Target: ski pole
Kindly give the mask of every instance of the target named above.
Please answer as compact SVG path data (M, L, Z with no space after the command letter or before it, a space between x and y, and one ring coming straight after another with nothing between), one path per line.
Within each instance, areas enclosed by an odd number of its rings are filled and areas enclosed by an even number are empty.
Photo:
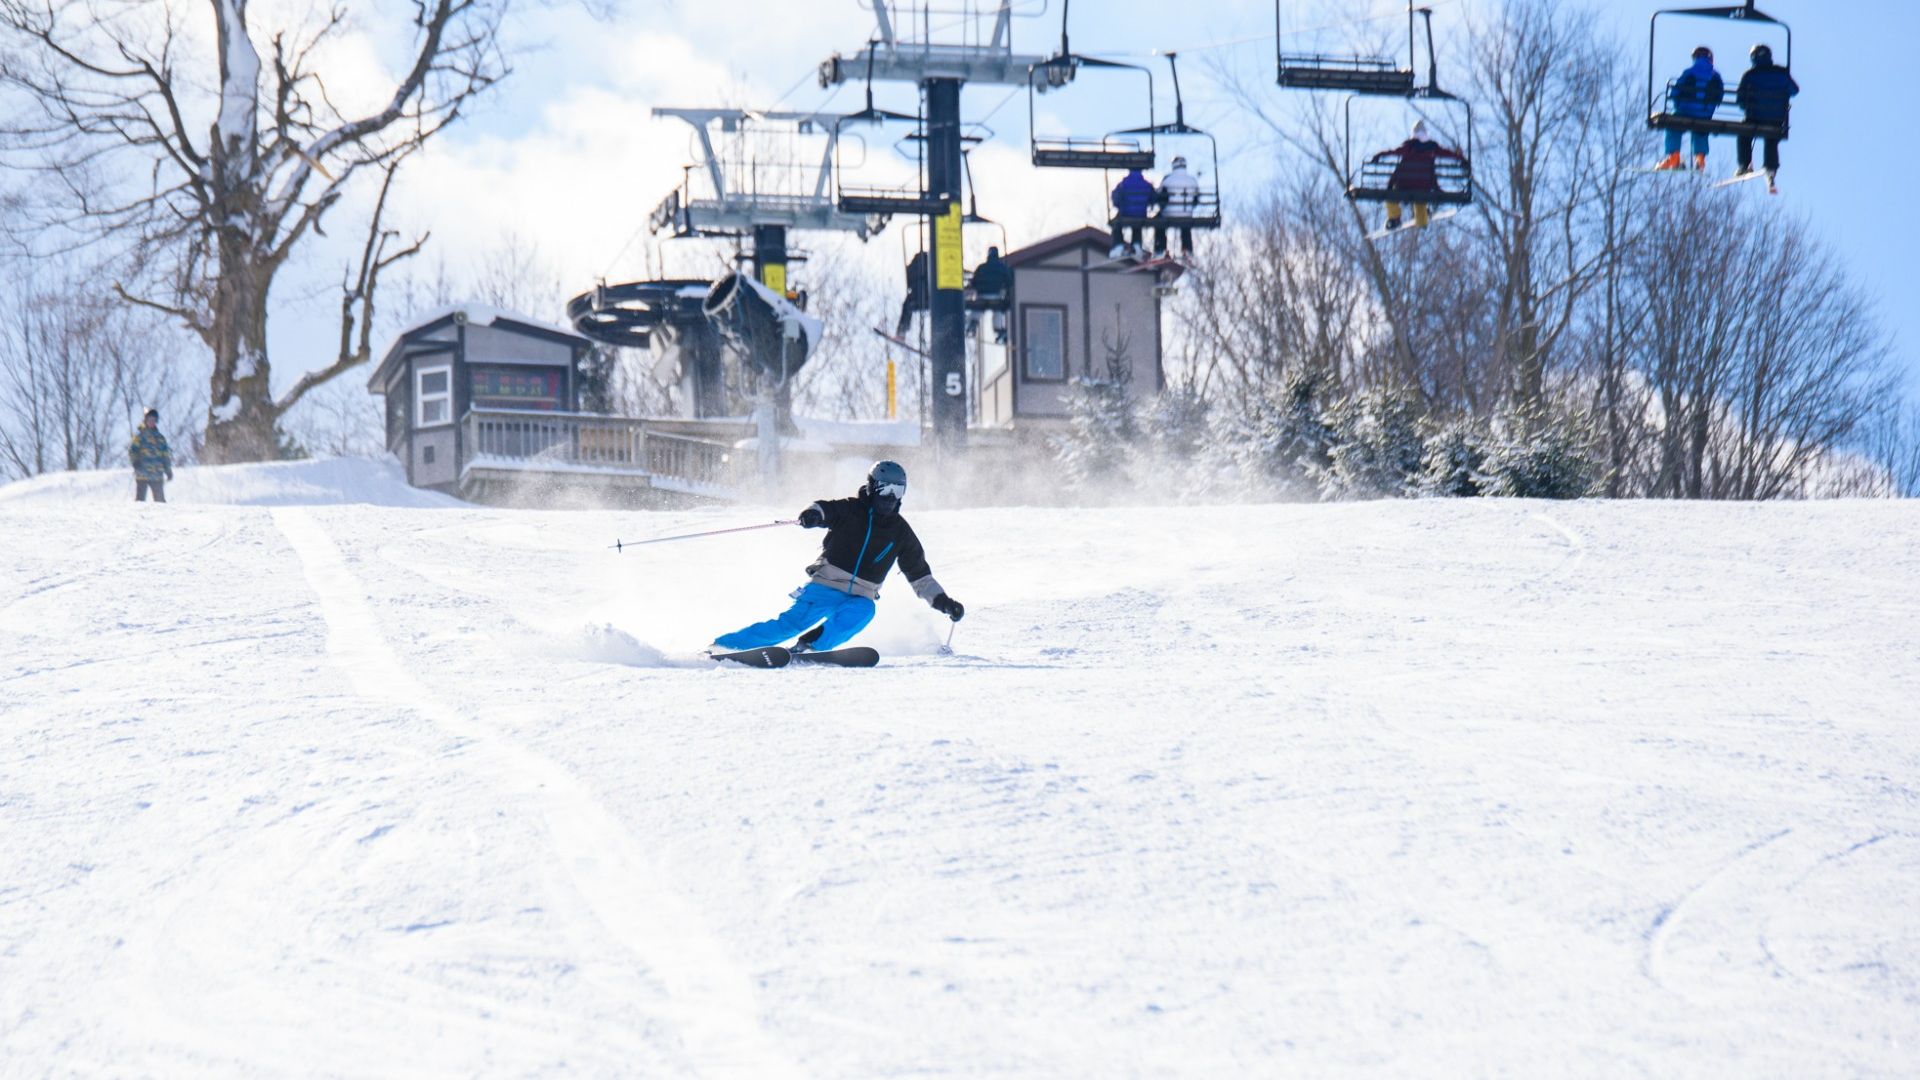
M952 655L951 643L958 623L950 624L949 634L945 644L940 649L940 655Z
M617 540L613 547L618 551L623 551L626 546L637 546L715 536L799 524L798 520L780 520L765 524L723 529L664 537L632 542L624 542Z

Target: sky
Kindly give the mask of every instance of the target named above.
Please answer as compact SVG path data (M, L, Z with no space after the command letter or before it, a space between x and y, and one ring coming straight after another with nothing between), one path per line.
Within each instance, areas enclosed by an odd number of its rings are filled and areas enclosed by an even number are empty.
M624 0L609 17L566 3L525 7L509 29L516 71L493 95L410 166L395 220L433 232L433 256L457 267L507 243L536 244L542 258L583 291L596 281L682 273L709 276L712 256L691 245L649 243L644 220L692 158L689 128L649 116L654 106L742 105L851 112L863 104L859 85L822 91L814 74L828 54L856 52L874 28L865 0L728 0ZM1916 390L1920 390L1920 295L1908 268L1920 238L1920 218L1903 182L1920 173L1920 144L1912 136L1915 109L1892 91L1920 39L1920 5L1910 0L1767 0L1762 9L1795 26L1794 71L1802 86L1775 211L1802 217L1844 256L1860 284L1876 297ZM1221 134L1226 210L1255 194L1273 153L1213 81L1217 71L1239 71L1272 94L1274 10L1271 0L1198 0L1172 9L1164 0L1082 0L1071 11L1075 51L1152 60L1155 51L1180 51L1189 120ZM962 99L968 120L984 119L993 136L972 155L982 212L1001 221L1015 245L1100 219L1105 193L1098 173L1033 169L1026 163L1027 107L1024 92L973 86ZM284 380L323 363L332 304L301 304L275 314L276 375ZM1696 37L1713 43L1730 82L1744 66L1745 29L1695 20L1662 22L1660 78L1682 67ZM1080 127L1098 131L1137 122L1138 96L1111 82L1104 90L1041 99L1042 117L1066 115ZM1384 17L1360 33L1391 33L1398 22L1396 1L1289 0L1289 28L1347 22L1358 9ZM1044 55L1059 42L1059 0L1027 0L1022 9L1043 15L1015 20L1015 50ZM1644 57L1651 3L1602 0L1594 6L1636 54ZM367 40L342 51L369 86L404 59L396 46ZM1434 26L1443 39L1472 13L1499 0L1438 0ZM867 246L876 265L898 261L903 245L898 224ZM312 284L337 277L339 253L316 248L306 267ZM911 88L881 88L881 103L911 110ZM876 173L890 154L888 135L867 148ZM1733 158L1730 141L1714 146L1722 170ZM1657 136L1648 133L1649 162L1657 156ZM1741 193L1767 199L1756 184Z

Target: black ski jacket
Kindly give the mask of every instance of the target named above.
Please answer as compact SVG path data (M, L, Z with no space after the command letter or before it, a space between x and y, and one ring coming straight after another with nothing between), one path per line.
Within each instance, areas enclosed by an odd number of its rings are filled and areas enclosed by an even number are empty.
M820 557L806 568L813 582L871 599L879 598L879 586L897 562L917 596L929 603L944 591L932 574L920 541L903 515L878 513L863 488L861 495L851 498L818 501L812 505L823 512L827 529Z

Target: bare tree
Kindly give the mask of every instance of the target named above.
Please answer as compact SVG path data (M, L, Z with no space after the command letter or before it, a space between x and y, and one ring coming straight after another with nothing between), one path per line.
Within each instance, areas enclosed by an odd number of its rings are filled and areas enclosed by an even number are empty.
M168 334L154 319L85 288L92 273L56 262L35 272L18 269L5 282L10 305L0 319L0 474L29 476L51 471L97 468L117 463L139 414L150 405L170 414L185 402Z
M0 125L0 161L40 176L45 222L85 240L111 239L126 250L130 272L117 287L127 300L169 315L196 334L213 354L205 450L212 461L260 460L276 453L275 423L309 391L369 358L376 290L381 273L418 250L424 237L407 244L382 223L387 197L401 162L457 119L471 100L507 72L496 39L506 0L421 0L411 6L411 61L380 106L352 116L337 107L315 59L348 20L345 6L331 6L315 22L262 34L249 25L249 0L210 0L213 48L197 47L186 0L0 0L0 39L11 53L0 78L20 104ZM331 363L300 378L278 399L271 394L267 334L269 299L276 276L364 171L381 178L357 261L342 281L339 351ZM209 130L197 132L189 116L215 114Z
M1594 10L1543 0L1512 0L1472 33L1471 85L1476 99L1490 117L1488 147L1475 171L1477 195L1492 255L1497 265L1493 350L1505 370L1509 393L1519 412L1533 412L1540 403L1556 350L1577 319L1581 297L1611 254L1609 232L1586 227L1596 199L1594 176L1603 178L1600 191L1627 166L1629 149L1618 136L1625 118L1609 105L1625 75L1619 52L1602 36Z

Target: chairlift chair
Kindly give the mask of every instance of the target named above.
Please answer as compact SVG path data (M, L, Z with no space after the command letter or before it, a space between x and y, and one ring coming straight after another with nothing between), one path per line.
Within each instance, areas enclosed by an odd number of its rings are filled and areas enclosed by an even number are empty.
M872 83L873 50L869 50L865 109L836 119L834 182L836 207L843 213L885 216L897 215L935 215L945 212L953 198L953 193L927 191L925 154L916 152L918 183L910 188L847 184L844 180L845 169L843 155L847 140L839 136L848 124L880 126L891 124L912 124L913 128L903 141L925 143L925 120L923 115L902 113L878 108L874 103Z
M1706 18L1758 23L1778 27L1785 37L1784 53L1779 65L1791 72L1792 31L1787 23L1758 10L1753 0L1733 5L1659 10L1650 18L1648 78L1648 128L1652 130L1783 140L1789 137L1790 101L1780 102L1782 118L1778 123L1748 122L1730 86L1710 117L1689 117L1678 114L1675 96L1676 78L1662 85L1658 82L1657 70L1661 60L1658 50L1658 32L1661 18Z
M1142 66L1063 52L1031 68L1028 77L1030 150L1031 163L1037 167L1113 170L1151 169L1157 154L1150 135L1144 145L1137 139L1114 133L1099 137L1043 134L1037 126L1037 95L1077 82L1082 69L1137 72L1146 79L1149 123L1145 131L1153 126L1152 103L1154 90L1151 71Z
M1470 102L1435 87L1417 89L1404 100L1411 102L1440 102L1456 108L1466 121L1466 137L1462 160L1441 159L1435 162L1435 187L1428 189L1394 188L1393 177L1401 162L1400 155L1394 151L1361 157L1356 156L1353 129L1353 103L1360 95L1349 96L1346 104L1345 147L1347 174L1346 198L1358 202L1421 205L1467 205L1473 203L1474 183L1472 164L1474 149L1474 117Z
M1287 53L1284 48L1285 28L1283 9L1292 0L1275 0L1277 82L1282 87L1294 89L1342 91L1357 94L1387 96L1406 96L1415 90L1415 3L1408 3L1408 50L1404 67L1397 58L1381 56L1351 56L1316 53ZM1431 8L1417 9L1427 16L1431 43Z
M1163 138L1177 145L1180 140L1204 140L1209 171L1194 174L1199 187L1195 202L1183 213L1170 213L1163 204L1159 213L1140 217L1111 215L1109 228L1201 229L1205 231L1221 227L1218 148L1216 138L1205 130L1187 124L1184 118L1184 104L1177 69L1177 53L1167 53L1175 96L1175 119L1170 123L1123 130L1113 134L1120 137L1145 137L1156 147Z

